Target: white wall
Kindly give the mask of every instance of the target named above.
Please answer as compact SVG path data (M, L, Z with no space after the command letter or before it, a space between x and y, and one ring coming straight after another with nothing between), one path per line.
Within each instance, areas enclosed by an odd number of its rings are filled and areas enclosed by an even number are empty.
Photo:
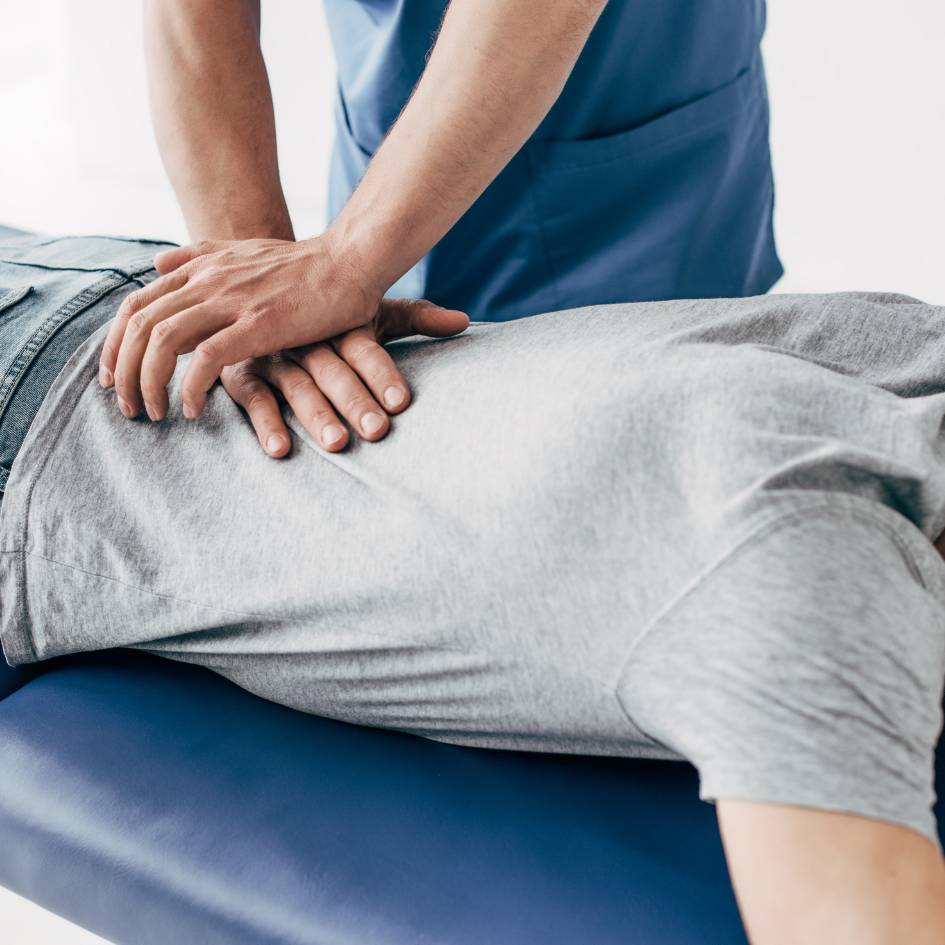
M779 246L788 272L778 292L859 288L895 289L945 304L945 74L941 66L941 42L945 32L945 4L940 0L902 0L896 4L867 0L770 0L766 50L772 101ZM164 177L149 126L141 52L139 4L130 0L0 0L0 222L48 232L119 232L187 239L182 221ZM329 144L333 62L317 0L265 0L264 41L274 89L284 182L298 233L315 232L322 224Z
M0 224L53 233L109 232L187 240L187 233L164 174L150 126L141 37L141 4L131 0L0 0ZM334 82L334 63L318 0L266 0L263 35L275 101L283 180L298 232L315 232L323 226L325 180L332 134L331 99Z
M777 237L787 273L776 291L813 291L862 288L903 291L945 305L945 70L941 53L945 28L945 4L940 0L770 0L766 52L772 108L772 144L775 164Z

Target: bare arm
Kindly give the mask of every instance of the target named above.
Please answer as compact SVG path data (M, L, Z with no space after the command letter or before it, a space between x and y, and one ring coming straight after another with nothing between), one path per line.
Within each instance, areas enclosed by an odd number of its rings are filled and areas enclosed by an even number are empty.
M144 401L153 420L167 413L166 388L181 353L194 352L181 388L186 416L196 416L203 410L207 392L226 367L247 359L310 345L371 324L385 291L440 239L518 151L557 98L607 0L452 0L422 79L345 208L324 234L297 243L256 239L230 243L208 242L161 254L156 261L164 276L130 296L118 311L102 354L103 384L113 375L123 413L136 417ZM271 192L276 175L274 145L260 165ZM299 363L314 377L319 371L319 352L303 354ZM238 108L240 99L221 87L229 108ZM221 10L221 1L202 0L200 10ZM261 159L257 145L235 163ZM244 129L226 131L222 140L233 143ZM203 137L205 150L213 150L212 135ZM364 409L364 394L355 401L355 411ZM202 206L198 188L192 198L193 206ZM233 60L220 74L238 70ZM373 393L381 387L373 380L368 383ZM180 170L181 176L203 172ZM216 176L226 177L229 164ZM227 56L227 45L216 54Z
M345 252L354 254L366 276L385 290L436 244L524 144L557 99L590 32L607 3L602 0L452 0L421 81L371 163L360 184L331 229Z
M144 7L144 35L153 123L163 161L184 213L190 235L194 239L294 238L279 176L272 98L260 46L260 0L146 0Z

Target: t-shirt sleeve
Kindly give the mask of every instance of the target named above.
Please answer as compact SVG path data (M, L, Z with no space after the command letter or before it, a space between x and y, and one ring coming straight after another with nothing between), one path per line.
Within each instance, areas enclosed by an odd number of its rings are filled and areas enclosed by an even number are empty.
M632 642L618 682L618 698L635 725L693 762L699 770L703 799L736 798L804 805L886 819L916 829L938 843L933 815L935 750L942 722L941 702L945 663L945 565L929 541L912 523L888 507L845 496L830 504L786 514L758 529L692 584Z

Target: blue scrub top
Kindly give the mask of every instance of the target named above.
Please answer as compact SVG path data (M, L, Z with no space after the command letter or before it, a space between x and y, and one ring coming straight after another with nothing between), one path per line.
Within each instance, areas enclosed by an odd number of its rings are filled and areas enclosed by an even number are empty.
M765 0L609 0L557 102L522 149L434 249L393 287L391 295L421 297L466 311L473 320L500 321L598 302L753 295L767 291L782 274L772 232L773 187L768 137L769 109L760 45L765 23ZM326 11L338 63L337 130L330 175L329 218L338 214L420 77L447 0L326 0Z

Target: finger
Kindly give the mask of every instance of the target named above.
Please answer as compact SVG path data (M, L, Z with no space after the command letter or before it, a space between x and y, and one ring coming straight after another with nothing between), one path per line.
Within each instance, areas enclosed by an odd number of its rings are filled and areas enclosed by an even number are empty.
M359 328L344 333L330 342L338 354L363 380L377 401L391 414L403 411L409 405L409 388L391 356L375 339L373 332L366 328Z
M154 265L158 272L163 274L171 272L188 262L200 256L219 251L229 245L226 241L203 240L193 244L177 247L157 253L154 259Z
M207 393L219 377L223 368L263 353L256 348L260 342L259 319L249 316L235 320L221 316L221 321L229 321L229 325L208 336L195 347L181 386L184 416L190 419L198 417L204 408ZM269 341L263 334L262 342Z
M310 374L296 363L290 360L280 359L270 361L265 369L266 377L281 393L303 426L316 441L329 451L339 451L347 444L349 436L347 430L337 416L328 400L318 388Z
M167 277L162 277L126 296L119 307L110 325L99 361L99 383L106 388L112 385L122 343L129 320L134 314L165 294L181 289L187 283L187 273L179 272Z
M379 439L388 432L390 424L386 412L378 405L369 391L349 365L343 361L329 345L321 343L307 348L285 350L285 354L304 368L322 393L334 407L363 438L372 441Z
M377 321L382 326L381 342L415 334L421 334L433 337L445 337L461 333L469 326L469 316L458 310L444 308L424 299L386 299L382 301Z
M191 307L192 294L189 288L185 287L158 299L145 308L132 314L127 323L118 356L114 377L115 387L121 411L127 417L137 416L142 406L142 393L140 384L142 363L152 332L159 323ZM202 338L219 329L224 316L216 310L204 308L201 312L211 320L208 326L204 318Z
M168 408L167 386L174 374L180 355L191 351L205 338L214 331L225 326L228 320L214 318L219 313L212 304L203 302L185 309L153 325L141 363L140 374L140 389L148 416L153 420L161 420L166 416Z
M232 399L247 413L262 448L270 455L276 458L286 455L290 448L291 440L282 416L279 404L272 389L267 381L251 370L236 368L226 368L221 374L221 383Z

